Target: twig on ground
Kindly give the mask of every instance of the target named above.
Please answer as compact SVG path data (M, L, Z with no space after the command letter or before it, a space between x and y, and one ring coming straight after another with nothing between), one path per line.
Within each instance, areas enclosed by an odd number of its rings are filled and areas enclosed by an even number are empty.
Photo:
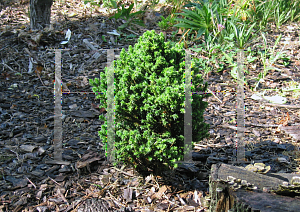
M2 58L2 63L1 64L5 67L6 67L12 71L13 72L18 72L14 70L11 68L11 67L4 63L4 60Z
M33 185L36 190L36 185L30 180L28 180L30 179L26 177L26 178L30 183L31 184Z
M134 177L134 175L128 173L115 167L111 167L118 171L122 173L131 177Z
M281 107L293 109L300 109L300 105L289 105L279 104L269 103L265 103L265 105L279 107Z
M223 102L209 89L208 89L209 92L222 104Z
M126 30L138 36L139 36L139 34L127 28L125 28Z

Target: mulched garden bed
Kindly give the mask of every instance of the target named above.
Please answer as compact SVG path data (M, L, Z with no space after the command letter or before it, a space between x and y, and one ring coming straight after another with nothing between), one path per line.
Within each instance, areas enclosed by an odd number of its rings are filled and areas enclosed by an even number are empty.
M168 211L207 211L209 203L208 181L211 165L219 162L228 163L234 159L235 131L235 83L228 71L220 72L211 72L205 79L209 85L209 89L216 92L208 99L209 105L205 113L205 119L210 125L210 137L195 145L192 163L182 164L178 169L160 176L149 176L143 179L130 167L126 167L121 164L114 166L106 162L103 150L97 132L103 123L97 119L103 111L97 107L97 101L87 80L98 76L107 64L106 50L101 51L101 56L95 60L95 51L89 50L86 41L97 49L120 49L115 51L116 56L121 49L133 44L144 31L151 29L160 30L155 25L145 28L135 26L117 38L109 33L116 29L121 24L96 11L79 10L85 6L80 2L66 1L65 5L56 1L52 7L52 27L41 31L29 31L28 5L2 7L1 13L0 52L0 88L0 146L1 170L0 175L1 211ZM294 126L300 123L299 99L289 95L286 105L272 104L251 99L253 93L250 89L245 92L245 124L246 159L245 164L237 164L244 167L251 162L261 162L271 166L270 172L279 173L300 172L299 163L299 128ZM269 44L274 43L278 34L284 34L278 48L285 50L291 59L290 67L280 67L282 71L270 71L260 88L284 88L288 82L299 82L300 56L299 25L289 24L284 26L278 31L271 29L267 37ZM54 154L53 140L54 116L54 87L55 53L51 49L67 47L71 50L62 52L62 79L70 94L63 94L62 104L63 116L63 160L68 161L70 165L48 164ZM263 64L247 64L251 76L257 76ZM64 40L67 28L72 31L71 39L65 47L59 43ZM278 126L281 120L286 123L282 127ZM61 13L65 9L70 16Z

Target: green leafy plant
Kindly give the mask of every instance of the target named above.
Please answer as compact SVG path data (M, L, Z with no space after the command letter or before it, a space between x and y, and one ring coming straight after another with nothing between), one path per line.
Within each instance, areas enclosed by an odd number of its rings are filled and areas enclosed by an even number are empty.
M187 7L192 7L195 9L193 10L182 9L183 13L177 13L175 14L183 16L186 18L176 18L175 20L179 21L181 22L175 25L174 26L187 29L194 30L197 32L197 38L204 34L205 35L205 39L207 39L209 34L212 30L213 26L213 22L212 19L217 9L217 4L213 2L212 6L209 2L205 1L202 3L191 3L184 6Z
M300 84L294 81L289 81L291 82L286 82L286 87L282 89L282 95L289 95L293 97L294 98L299 98L300 94Z
M148 0L148 1L150 4L150 8L154 9L153 8L159 3L159 0Z
M105 37L105 35L102 35L101 37L104 42L108 42L107 41Z
M162 171L176 166L176 161L183 160L184 146L185 81L185 51L182 45L174 44L165 41L164 34L158 34L154 31L147 31L138 40L134 47L129 46L127 53L124 48L120 54L120 59L114 62L114 79L115 87L114 91L115 119L115 156L117 160L122 161L126 164L133 165L137 171L144 175L150 171L157 175ZM192 106L193 110L192 115L193 141L198 142L208 135L208 124L204 123L203 113L208 104L202 100L210 95L206 93L207 85L204 81L192 62L191 74L192 78L192 84L191 91L200 93L192 95ZM101 107L107 108L107 84L108 70L106 69L105 73L101 73L100 79L90 80L90 82L96 95L100 100ZM107 123L101 127L99 134L103 142L107 143ZM106 117L100 116L102 120L106 121Z
M100 7L102 3L104 7L111 8L116 8L117 6L117 1L111 0L101 0L103 1L97 0L84 0L84 4L90 4L93 8L94 6L98 6Z
M159 23L158 21L158 25L162 30L166 31L174 26L175 22L175 17L173 17L170 15L165 18L162 16L161 17L162 19Z
M274 1L270 1L268 0L266 1L262 1L257 5L256 10L255 18L256 20L259 24L260 29L262 29L266 27L268 22L272 17L273 16L273 12L276 8L276 6L274 3Z
M118 28L121 30L127 27L130 23L134 23L139 25L144 26L144 23L139 19L135 17L138 15L144 13L144 11L131 12L134 6L134 4L132 4L127 8L126 9L124 5L121 5L121 8L118 8L116 14L115 12L114 16L110 17L110 19L115 18L116 20L119 19L124 19L126 22L120 26Z
M226 63L227 63L230 65L228 66L232 68L230 73L232 77L236 80L238 76L237 73L237 63L233 60L233 56L236 55L236 51L232 51L229 53L228 54L224 51L222 52L224 56L226 59Z
M283 24L288 20L291 18L291 11L286 9L280 10L280 3L278 3L276 8L274 12L274 16L275 20L276 28L279 29L279 27Z
M182 16L186 18L177 18L176 20L181 22L173 26L185 28L186 32L190 33L195 30L197 34L196 41L203 33L205 37L205 41L209 40L215 43L223 44L225 37L229 37L230 35L235 33L235 27L240 19L236 15L236 7L229 7L227 0L212 1L212 2L205 0L204 1L198 0L199 3L190 3L184 6L192 9L188 10L186 9L182 9L183 13L175 13L179 16ZM213 39L208 38L213 34Z
M228 4L228 5L231 9L231 14L234 14L234 16L238 17L240 20L245 21L252 17L255 10L255 5L253 0L231 0Z
M223 71L226 66L226 63L229 64L229 67L236 67L236 63L234 62L233 61L233 57L236 56L236 50L237 50L234 44L234 34L230 34L229 37L224 37L223 42L220 44L218 41L218 34L217 32L215 36L214 37L211 33L208 37L204 42L194 46L191 50L197 53L196 56L196 62L199 66L200 70L204 70L206 74L207 73L213 69L217 71ZM203 57L206 58L202 63ZM227 52L226 57L224 54Z
M176 35L178 31L173 31L171 34L171 40L174 41L176 40Z
M216 64L218 60L219 50L221 47L221 45L217 43L214 42L216 38L216 36L209 35L207 39L201 44L190 49L199 54L205 55L205 57L210 58L206 61L208 66L214 64ZM206 68L206 71L210 69L208 68Z
M275 22L277 29L284 23L290 20L291 21L296 21L300 16L300 1L296 0L287 0L283 1L279 0L267 0L265 1L259 0L256 8L256 12L254 13L255 17L255 20L259 22L259 25L261 29L266 27L267 24L271 22Z
M98 2L94 0L85 0L84 3L85 4L89 4L93 6L100 6L99 2Z
M167 3L170 3L172 6L172 14L177 13L175 12L179 12L179 11L183 5L189 1L187 0L167 0Z
M262 63L263 63L263 70L258 76L258 82L254 89L256 89L259 84L260 81L264 79L267 74L269 70L276 70L280 71L281 70L275 67L274 68L274 63L278 60L282 58L284 58L285 54L284 52L280 51L275 54L275 50L282 36L283 35L278 36L273 47L270 52L267 46L267 41L265 36L263 32L262 35L262 36L264 43L264 51L259 51L258 53L260 54Z
M128 34L130 35L126 35L126 41L130 41L134 40L137 36L138 35L132 34Z
M281 70L273 66L275 62L285 55L284 54L284 53L280 51L275 54L275 50L282 36L283 35L278 36L273 47L270 52L269 49L267 47L267 42L264 33L262 33L262 37L264 42L264 51L259 51L259 53L261 56L261 60L263 64L263 70L262 78L264 78L269 70L275 69L280 71ZM270 54L269 58L266 57Z
M230 65L227 66L231 68L231 72L230 73L233 79L237 80L241 80L243 84L248 84L244 75L243 79L238 79L238 74L239 68L237 62L233 59L237 56L237 52L240 50L234 45L233 41L234 35L230 35L232 36L226 38L226 40L232 41L229 44L225 45L222 46L221 51L223 55L223 56L220 60ZM247 70L242 70L246 73L249 74L249 71Z
M298 1L286 0L288 1L275 1L276 9L274 11L274 15L275 23L278 30L280 26L289 20L293 21L300 17L300 2Z
M137 40L137 35L133 34L126 34L128 35L124 34L124 36L120 38L120 42L121 40L127 42L132 42L136 40Z
M252 24L249 28L249 25L245 23L244 23L239 26L238 26L232 22L230 22L230 23L234 29L234 36L236 40L236 44L238 48L243 49L248 42L249 45L249 40L250 40L253 34L253 29L256 24L257 23Z
M255 54L251 49L251 47L248 47L247 50L247 54L248 52L247 58L246 56L247 62L248 64L252 63L258 59L259 58L255 56Z
M291 22L298 20L300 16L300 1L299 1L294 0L290 1L290 6L288 8L290 9L291 13L290 17L290 21L293 21Z
M212 71L213 67L211 65L210 67L209 61L208 61L201 57L193 59L195 60L195 66L201 70L203 70L204 74L203 74L204 76L208 74L208 73Z

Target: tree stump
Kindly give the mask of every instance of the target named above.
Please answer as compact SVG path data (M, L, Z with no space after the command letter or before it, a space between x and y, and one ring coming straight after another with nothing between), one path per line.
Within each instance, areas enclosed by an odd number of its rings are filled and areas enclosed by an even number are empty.
M210 212L226 212L230 211L247 212L296 212L300 211L300 175L283 173L285 174L260 174L249 171L241 167L238 167L226 164L214 164L211 169L210 184L210 194L211 198L210 207ZM280 194L290 195L288 196L278 195Z

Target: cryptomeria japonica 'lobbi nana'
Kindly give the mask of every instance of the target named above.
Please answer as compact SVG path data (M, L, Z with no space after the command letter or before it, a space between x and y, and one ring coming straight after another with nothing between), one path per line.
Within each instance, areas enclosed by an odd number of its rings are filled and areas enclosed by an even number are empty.
M185 51L182 45L176 45L166 42L163 34L158 34L154 31L147 31L138 40L134 47L129 46L128 51L122 50L120 54L120 58L114 62L114 85L115 121L115 156L117 160L134 166L138 172L144 175L150 171L155 174L159 174L162 171L176 166L176 161L183 160L184 128L184 110L185 95L184 91L185 81ZM192 94L192 134L193 142L197 142L208 136L208 124L204 123L203 113L208 103L202 100L210 95L205 93L207 86L203 81L201 74L192 65L192 92L203 92L203 94ZM96 98L100 99L101 107L107 108L107 78L108 71L106 68L105 73L101 73L100 79L90 80L93 90L96 94ZM107 143L107 121L102 125L99 135L103 142ZM106 121L104 115L99 118Z

